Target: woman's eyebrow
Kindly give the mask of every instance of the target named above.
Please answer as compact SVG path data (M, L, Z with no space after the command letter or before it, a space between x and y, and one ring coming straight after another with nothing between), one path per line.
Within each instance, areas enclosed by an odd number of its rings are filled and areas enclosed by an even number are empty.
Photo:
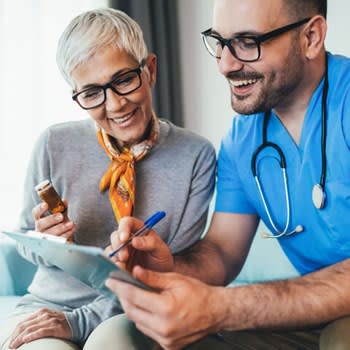
M134 69L130 67L126 67L119 70L112 75L110 79L107 83L107 84L112 81L116 79L120 76L124 74L125 73L129 72L129 71ZM89 84L83 85L80 90L80 91L85 90L91 88L100 87L104 85L105 84L90 83Z

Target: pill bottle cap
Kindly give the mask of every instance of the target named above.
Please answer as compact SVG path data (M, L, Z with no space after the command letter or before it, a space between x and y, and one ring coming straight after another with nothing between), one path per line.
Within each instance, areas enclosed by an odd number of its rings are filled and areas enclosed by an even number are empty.
M41 191L48 188L50 186L50 182L49 180L45 180L39 183L39 184L35 186L35 190L40 192Z

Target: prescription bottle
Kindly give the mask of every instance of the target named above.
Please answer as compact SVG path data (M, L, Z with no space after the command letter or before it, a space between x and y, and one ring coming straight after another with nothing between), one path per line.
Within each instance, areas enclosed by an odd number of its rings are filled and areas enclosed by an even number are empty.
M65 222L67 218L67 207L52 185L49 180L45 180L35 186L35 189L42 200L48 204L49 209L52 214L61 213L65 216Z

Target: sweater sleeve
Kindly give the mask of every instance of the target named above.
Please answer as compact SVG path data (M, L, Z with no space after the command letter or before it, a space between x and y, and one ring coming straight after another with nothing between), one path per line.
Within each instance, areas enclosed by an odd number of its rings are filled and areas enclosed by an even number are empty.
M64 312L65 316L70 327L72 332L72 341L79 343L85 342L90 334L100 323L109 318L115 315L123 312L121 306L110 299L104 296L100 295L91 303L83 306L79 308L73 310L69 312Z
M29 163L24 183L24 191L23 204L18 226L19 231L24 232L35 229L35 224L32 215L32 210L40 201L40 200L34 188L38 183L46 179L50 179L50 175L49 158L47 150L48 129L38 139L33 149ZM30 250L19 244L18 243L17 249L24 258L37 265L52 266L46 262L39 256L35 254Z
M36 254L22 246L18 246L18 250L26 259L39 266L38 271L29 291L34 297L42 302L40 306L48 302L46 307L50 308L60 310L64 313L72 332L72 340L78 343L84 342L92 331L95 328L102 322L112 316L122 312L121 307L111 299L88 290L88 286L84 289L79 289L79 281L75 282L73 277L69 276L63 280L59 270L53 267ZM18 225L18 229L23 232L34 229L35 223L32 214L32 209L41 201L34 188L34 186L45 179L53 180L55 175L63 177L65 174L63 168L59 168L59 174L57 174L57 161L55 164L55 157L57 157L58 150L62 149L60 142L65 142L62 138L62 133L59 133L54 129L49 128L41 135L33 148L26 175L24 185L24 190L23 207ZM57 287L61 290L60 295L56 297Z
M186 203L181 220L176 232L168 239L168 243L173 253L177 253L186 249L200 239L203 233L206 225L209 206L213 193L215 185L216 163L216 155L214 147L208 142L206 142L197 154L192 171L192 176L189 194Z

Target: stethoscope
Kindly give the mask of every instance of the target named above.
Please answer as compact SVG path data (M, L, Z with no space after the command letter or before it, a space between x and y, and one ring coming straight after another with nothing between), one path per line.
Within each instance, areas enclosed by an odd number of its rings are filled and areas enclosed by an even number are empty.
M267 140L267 128L271 113L267 111L264 115L262 135L263 143L254 151L251 161L251 168L258 190L262 202L269 221L276 234L270 234L265 232L262 234L263 238L279 238L289 236L304 231L304 227L299 224L291 231L288 232L290 221L290 203L288 183L288 178L286 170L286 161L285 156L281 148L276 144ZM271 147L278 153L280 160L279 161L282 173L287 215L285 227L282 231L278 229L272 218L266 199L261 186L256 168L256 160L258 155L265 149ZM325 187L327 162L326 153L327 125L327 110L326 106L328 91L328 71L327 56L326 58L326 65L325 78L322 97L322 120L321 143L322 168L319 182L313 186L312 193L312 200L315 208L320 209L324 208L326 199Z

